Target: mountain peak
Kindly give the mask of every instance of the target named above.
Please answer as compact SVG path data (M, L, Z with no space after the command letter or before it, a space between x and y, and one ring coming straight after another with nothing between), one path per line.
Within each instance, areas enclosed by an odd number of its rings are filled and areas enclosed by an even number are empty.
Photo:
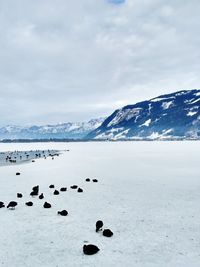
M74 122L60 123L52 125L51 124L39 126L35 125L29 126L24 127L15 125L9 125L0 128L0 139L53 139L51 138L60 139L81 139L85 137L88 133L100 126L103 121L106 118L98 118L96 119L91 119L90 121L84 122Z
M129 140L136 139L150 139L152 140L157 139L161 140L166 139L180 139L184 138L188 139L192 138L197 140L200 136L200 89L193 89L191 90L184 90L173 93L163 95L131 105L129 105L117 110L106 119L102 124L102 125L90 133L87 137L97 139L110 139L114 140L129 139Z

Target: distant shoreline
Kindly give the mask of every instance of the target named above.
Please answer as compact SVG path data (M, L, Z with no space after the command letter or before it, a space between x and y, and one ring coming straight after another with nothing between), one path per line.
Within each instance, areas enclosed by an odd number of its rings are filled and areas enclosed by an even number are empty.
M71 142L124 142L147 141L151 142L156 141L161 141L159 142L166 141L200 141L200 137L199 139L185 138L172 138L158 139L154 139L144 138L140 139L134 138L136 139L120 139L116 140L112 139L107 140L103 139L63 139L12 139L8 139L0 140L0 143L39 143L44 142L42 143L55 142L55 143L64 142L68 143Z

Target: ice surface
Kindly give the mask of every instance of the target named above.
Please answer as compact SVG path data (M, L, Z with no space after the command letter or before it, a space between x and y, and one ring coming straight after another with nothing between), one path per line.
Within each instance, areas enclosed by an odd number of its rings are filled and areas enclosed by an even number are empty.
M53 143L13 144L0 144L0 151L17 150L57 149L62 150L70 149L70 152L66 152L53 160L50 158L37 160L33 163L0 167L0 201L16 200L16 192L24 193L24 198L17 200L19 204L15 210L0 209L0 266L11 267L65 267L97 267L101 266L110 267L145 267L162 266L179 267L200 267L200 178L199 160L200 148L200 143L196 141L174 142L144 142ZM57 188L77 184L85 190L80 194L73 190L69 190L55 197L47 186L54 183ZM95 233L95 222L99 219L103 220L106 228L110 228L115 234L112 238L103 237L101 233ZM85 240L101 248L98 254L91 256L83 256L82 249ZM30 189L38 183L45 196L44 200L29 197ZM70 214L66 217L57 216L57 211L65 208ZM99 179L99 183L85 183L86 177ZM52 209L46 210L42 208L44 201L52 203ZM23 204L30 199L34 202L33 207L27 207ZM17 171L21 172L20 176L15 175Z

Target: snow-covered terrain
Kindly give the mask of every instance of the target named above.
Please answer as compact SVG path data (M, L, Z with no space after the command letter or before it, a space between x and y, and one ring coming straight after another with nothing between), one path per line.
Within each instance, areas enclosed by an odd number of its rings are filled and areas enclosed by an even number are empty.
M100 127L88 134L87 139L93 139L119 140L122 139L148 139L153 140L157 139L161 140L172 139L200 139L200 90L194 90L186 90L160 96L149 100L126 106L116 111L112 114L102 123Z
M87 134L101 125L105 118L99 118L97 119L91 119L90 121L86 122L74 122L62 123L54 125L36 126L25 127L12 125L8 125L0 128L0 139L46 139L55 138L59 139L63 138L70 139L80 139L86 136Z
M53 160L51 158L41 159L25 164L0 167L0 201L7 203L11 200L18 200L18 205L15 210L0 209L0 266L9 267L34 267L38 266L47 267L86 267L114 266L119 267L152 267L156 266L161 267L200 267L200 229L199 225L200 219L200 172L199 165L200 143L194 141L186 142L164 142L122 142L74 143L0 144L0 151L29 150L45 150L49 149L64 150L71 149ZM56 188L77 184L85 190L82 194L72 189L55 196L48 187L51 184L55 184ZM101 233L95 233L95 221L103 219L106 228L110 228L114 233L112 238L103 237ZM81 252L85 241L97 245L100 249L97 255L87 256ZM38 184L46 197L42 200L28 196L32 187ZM70 214L66 217L57 216L57 210L66 209ZM45 200L52 204L52 208L46 211L42 206ZM85 178L98 178L98 183L86 183ZM34 202L33 207L28 207L23 204L30 199ZM24 197L20 199L15 198L17 192L23 193ZM20 172L22 174L16 177L16 172Z

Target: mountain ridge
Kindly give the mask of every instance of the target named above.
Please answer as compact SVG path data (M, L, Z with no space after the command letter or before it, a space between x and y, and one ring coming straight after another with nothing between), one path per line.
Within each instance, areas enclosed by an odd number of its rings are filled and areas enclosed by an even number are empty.
M38 125L27 126L9 125L2 127L0 127L0 138L1 140L6 139L12 139L10 140L19 139L80 139L84 138L87 134L96 128L102 123L105 118L101 117L97 119L92 119L88 121L84 122L71 122L55 124L50 125L52 124L37 126Z
M148 139L152 140L175 139L200 139L200 89L192 89L190 90L183 90L176 92L162 95L143 101L134 104L128 105L116 110L108 117L104 121L101 126L91 132L87 136L88 139L117 140L121 140Z

